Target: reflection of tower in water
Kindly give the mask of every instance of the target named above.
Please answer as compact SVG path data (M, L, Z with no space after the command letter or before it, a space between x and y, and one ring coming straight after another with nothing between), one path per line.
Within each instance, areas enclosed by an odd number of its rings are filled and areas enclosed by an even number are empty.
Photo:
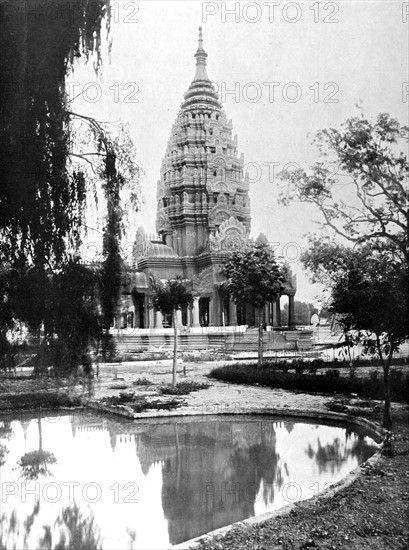
M276 438L275 425L270 421L259 419L208 419L201 421L174 420L170 422L158 423L120 422L105 418L88 418L74 417L73 422L77 433L106 429L109 435L113 452L118 444L133 444L143 474L147 476L152 465L160 462L162 473L162 505L164 515L168 521L169 540L173 545L227 524L253 516L255 512L255 500L259 498L271 503L274 497L274 487L282 484L282 466L276 452Z
M262 421L241 422L212 421L191 426L174 424L174 456L166 461L163 467L162 503L165 516L168 520L169 538L172 545L233 522L242 520L254 515L254 504L263 482L263 494L259 497L271 502L274 496L274 483L280 484L282 478L279 466L279 458L275 451L276 441L274 427Z

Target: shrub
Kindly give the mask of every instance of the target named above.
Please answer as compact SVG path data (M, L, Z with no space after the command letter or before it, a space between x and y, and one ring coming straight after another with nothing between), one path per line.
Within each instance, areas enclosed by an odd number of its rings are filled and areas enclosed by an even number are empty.
M124 390L128 388L128 385L124 383L119 383L115 384L111 384L113 385L109 386L109 389L118 390Z
M138 399L133 401L130 406L135 413L143 412L149 409L160 410L172 410L181 406L181 402L175 399L170 400L165 402L157 400L149 401L144 397Z
M125 404L131 401L135 398L135 394L134 392L130 392L126 393L125 392L121 392L118 396L113 396L107 397L102 399L101 402L106 403L112 405L120 405Z
M285 361L278 363L277 368L283 372L287 373L290 369L291 368L291 364Z
M177 384L174 387L170 385L166 385L159 387L160 393L166 395L185 395L190 393L194 391L197 391L201 389L207 389L210 385L207 383L202 383L191 381L185 381Z
M162 410L172 410L181 406L182 403L176 399L172 399L167 401L153 400L149 400L144 396L136 396L134 392L130 392L128 393L122 393L118 396L114 396L103 398L101 402L108 405L121 406L125 405L132 409L136 413L142 412L149 409Z
M305 361L296 359L298 360L293 360L291 364L291 368L295 370L295 371L298 375L302 375L305 369L306 370L308 368L308 364Z
M375 383L378 381L379 372L377 371L372 371L369 373L369 377L372 382Z
M400 370L396 369L392 369L390 372L390 380L391 384L401 384L403 379L403 372Z
M132 385L137 386L149 386L153 384L152 382L145 377L141 378L139 378L132 383Z
M81 399L77 396L70 396L66 393L40 391L42 392L30 393L24 393L8 396L2 396L0 407L0 410L18 410L47 409L58 409L64 407L77 407L81 405Z

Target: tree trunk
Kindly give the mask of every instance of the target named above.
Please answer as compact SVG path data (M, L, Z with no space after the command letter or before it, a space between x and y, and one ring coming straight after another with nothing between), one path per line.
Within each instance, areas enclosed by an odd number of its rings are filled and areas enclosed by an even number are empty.
M38 423L39 441L39 451L42 451L43 444L42 435L41 416L41 412L38 417Z
M258 367L261 368L263 363L263 309L262 307L258 307Z
M349 364L349 374L350 378L354 378L355 376L355 370L352 359L351 355L350 344L349 336L348 332L350 331L345 331L344 333L345 337L345 341L347 349Z
M384 400L385 398L384 408L383 427L388 430L391 430L392 426L391 410L390 389L390 381L389 377L390 365L388 359L387 362L383 365L384 383Z
M385 429L390 431L392 428L391 407L390 388L390 366L392 361L394 344L395 341L393 337L391 338L390 343L390 349L385 362L380 344L380 340L378 335L376 335L377 348L379 356L381 360L383 370L384 380L384 405L383 426Z
M178 339L178 331L177 322L176 311L177 310L173 309L172 314L172 319L174 330L174 347L173 360L172 381L172 386L175 387L176 383L177 361Z

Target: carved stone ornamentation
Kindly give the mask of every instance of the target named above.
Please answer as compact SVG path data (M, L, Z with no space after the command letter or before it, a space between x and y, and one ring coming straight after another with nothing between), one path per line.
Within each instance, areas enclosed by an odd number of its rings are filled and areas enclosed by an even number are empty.
M248 241L249 235L246 228L242 223L232 216L221 224L215 235L211 235L209 239L210 251L219 251L223 252L239 250L245 247Z
M137 261L137 259L147 255L152 251L152 243L148 238L143 228L139 227L136 233L133 252L134 252L134 257Z
M169 218L164 209L162 207L162 209L158 211L157 224L157 230L158 232L169 228Z
M194 292L200 294L209 293L213 292L214 283L213 270L212 266L202 270L197 276L193 277L193 288Z

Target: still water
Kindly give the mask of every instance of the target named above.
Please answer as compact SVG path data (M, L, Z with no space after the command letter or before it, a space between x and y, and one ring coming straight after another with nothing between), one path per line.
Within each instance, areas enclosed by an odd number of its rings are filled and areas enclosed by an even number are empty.
M167 548L225 525L280 508L290 502L311 497L345 476L374 453L377 447L372 439L347 428L266 416L210 417L140 421L130 421L94 414L76 413L56 416L35 415L0 419L0 548L37 549L149 549Z

